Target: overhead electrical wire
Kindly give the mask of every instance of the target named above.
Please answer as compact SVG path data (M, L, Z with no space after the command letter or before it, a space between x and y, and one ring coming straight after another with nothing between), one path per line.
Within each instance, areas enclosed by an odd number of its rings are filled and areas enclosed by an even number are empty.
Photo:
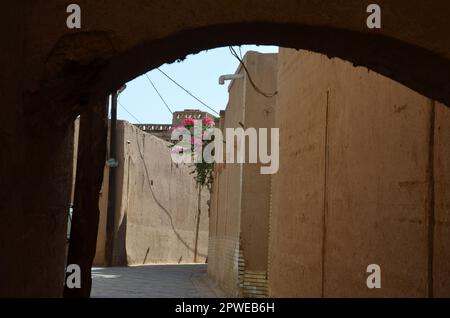
M164 104L171 114L173 114L173 112L157 89L147 74L144 75L147 77L147 78L149 82L152 86Z
M263 92L254 82L249 71L248 70L242 59L242 54L240 46L239 49L240 52L241 56L240 58L234 48L230 46L229 48L232 55L237 59L244 69L248 77L250 83L257 92L262 95L268 98L274 97L277 93L277 91L270 93ZM197 97L187 89L180 84L170 76L159 68L156 69L176 85L190 96L206 107L213 112L220 116L220 114L215 110L207 104ZM173 112L156 87L147 74L145 74L149 82L171 114L173 114Z
M243 56L242 55L242 53L241 46L237 47L239 48L239 55L242 61Z
M172 78L167 74L159 68L156 69L160 72L175 84L189 95L195 99L203 105L215 113L220 116L220 114L215 110L197 97Z
M133 118L140 124L143 124L138 120L140 119L138 119L129 111L128 110L126 107L121 104L120 100L118 100L118 104Z
M276 94L277 96L277 91L276 91L272 93L268 93L264 92L260 89L257 86L254 82L251 76L251 75L243 61L238 55L234 48L231 45L229 48L231 53L240 63L244 69L248 77L250 83L257 92L265 97L270 98L275 96Z

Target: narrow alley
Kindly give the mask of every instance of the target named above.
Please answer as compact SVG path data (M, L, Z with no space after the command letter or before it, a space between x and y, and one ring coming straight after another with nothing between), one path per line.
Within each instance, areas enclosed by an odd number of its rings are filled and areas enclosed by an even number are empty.
M97 298L91 303L113 303L128 315L133 303L143 303L145 313L153 315L159 307L171 313L246 312L274 312L281 316L292 298L359 299L411 298L450 298L450 80L450 0L416 1L232 0L152 0L76 1L48 0L44 1L6 1L2 7L3 66L0 81L0 150L0 298L37 298L53 306L47 312L65 313L53 299L63 298L70 311L81 308L71 300ZM381 307L376 303L359 311L351 303L349 312L365 313ZM290 308L301 314L305 308L299 301ZM78 316L93 314L91 306ZM315 302L314 314L324 305Z
M185 264L181 265L165 264L163 265L154 265L123 267L96 267L92 268L92 278L93 282L92 293L92 297L97 298L201 298L216 298L222 296L219 290L208 281L206 275L206 264Z

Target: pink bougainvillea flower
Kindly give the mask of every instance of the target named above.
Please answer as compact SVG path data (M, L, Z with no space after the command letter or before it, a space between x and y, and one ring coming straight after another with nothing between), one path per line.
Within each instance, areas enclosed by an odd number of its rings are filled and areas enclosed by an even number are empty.
M195 124L195 120L192 118L188 118L184 119L184 124L187 125L193 125Z
M214 124L214 120L208 117L204 117L202 120L203 123L208 126L213 126Z
M178 127L174 126L173 125L170 129L170 131L174 131L178 129Z
M171 129L171 131L175 131L185 129L185 126L181 125L179 126L174 127L176 126L173 126Z

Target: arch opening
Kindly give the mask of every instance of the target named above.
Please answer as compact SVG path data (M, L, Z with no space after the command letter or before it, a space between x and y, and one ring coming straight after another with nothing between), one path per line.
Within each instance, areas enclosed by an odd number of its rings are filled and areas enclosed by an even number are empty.
M61 40L57 49L50 54L48 61L48 69L38 93L28 96L30 108L25 110L25 114L31 114L34 122L44 121L63 128L78 115L84 113L100 100L123 84L150 69L208 48L249 43L281 46L307 50L350 61L356 66L364 66L378 73L386 76L424 95L450 105L450 91L448 81L450 70L450 64L448 60L428 50L377 34L371 35L337 29L293 24L253 23L236 23L238 24L215 25L186 31L155 41L145 41L130 49L118 52L111 43L102 44L92 50L86 50L78 55L66 52L69 42L76 46L83 41L85 37L91 35L81 33L67 36ZM107 31L97 35L109 43L110 35Z
M394 80L428 97L448 105L450 104L450 61L428 50L379 34L371 34L325 27L293 24L259 23L238 23L234 24L215 25L184 31L158 40L141 43L133 48L119 53L112 44L113 38L108 32L95 34L93 39L99 39L103 44L88 52L82 51L78 57L69 50L94 35L80 33L63 37L48 58L48 67L51 71L44 78L38 105L52 105L44 112L54 118L58 117L72 120L93 100L97 101L126 82L165 63L173 62L204 50L230 45L254 44L261 45L274 45L287 48L302 49L349 61L355 66L362 66ZM60 103L73 106L61 109ZM54 112L53 116L47 112Z
M401 108L397 110L396 111L400 112L403 110L401 109L403 107L399 107ZM184 117L188 118L190 116L188 115ZM360 70L361 70L361 69L360 68ZM327 97L328 99L328 96Z

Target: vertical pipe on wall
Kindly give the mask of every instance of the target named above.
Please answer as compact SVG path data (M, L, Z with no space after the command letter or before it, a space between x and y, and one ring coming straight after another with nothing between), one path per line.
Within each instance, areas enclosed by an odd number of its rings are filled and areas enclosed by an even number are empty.
M428 231L427 262L427 297L433 298L434 283L433 278L434 256L434 238L435 216L435 202L434 198L435 194L434 183L434 154L435 132L435 101L430 99L430 112L429 135L429 153L428 157L427 180L428 184L427 213L427 221Z
M329 144L328 126L329 118L329 107L330 89L328 88L326 92L325 124L324 141L324 175L323 210L323 217L322 222L323 222L322 245L322 258L321 277L322 275L321 298L325 297L325 273L326 269L325 267L326 249L327 227L328 199L327 193L328 181Z
M118 93L117 91L112 94L111 99L111 109L110 130L109 137L110 135L109 156L109 175L108 198L107 214L106 237L106 260L107 266L112 266L113 262L114 236L115 226L115 213L116 191L116 168L114 165L114 161L118 159L116 159L117 153L116 148L116 144L117 112L117 103Z
M127 85L124 85L112 94L111 99L111 108L110 131L110 136L109 159L107 162L109 167L109 177L108 200L107 214L106 235L106 260L107 266L112 266L114 262L114 248L116 204L116 187L117 171L116 169L118 165L117 154L117 106L119 94L124 91Z

